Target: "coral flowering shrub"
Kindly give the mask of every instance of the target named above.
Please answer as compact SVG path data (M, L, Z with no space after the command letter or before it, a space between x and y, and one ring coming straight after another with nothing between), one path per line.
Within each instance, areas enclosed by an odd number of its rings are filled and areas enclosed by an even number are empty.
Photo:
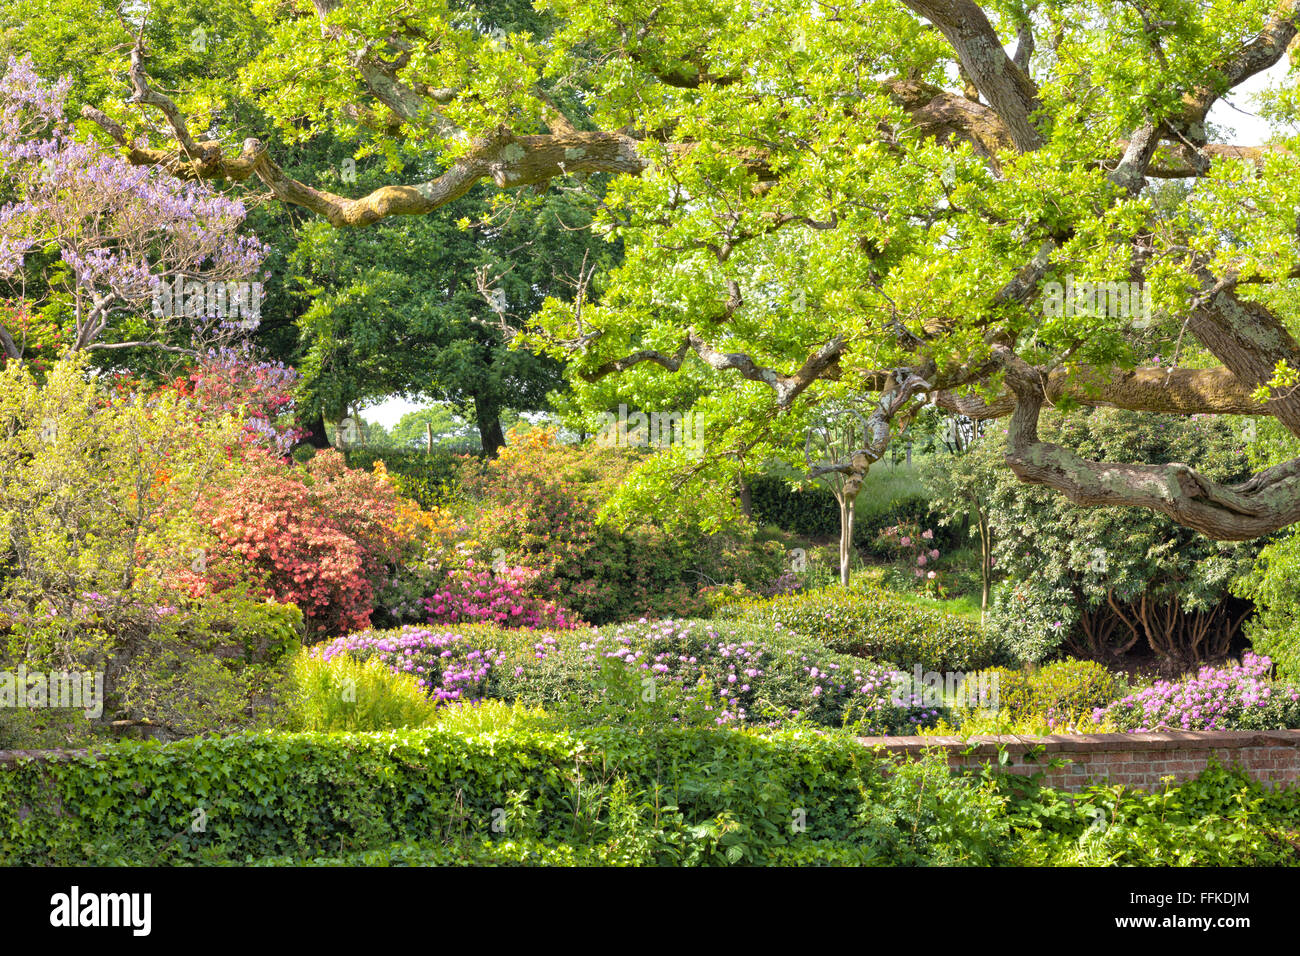
M453 571L439 589L423 600L430 624L460 624L481 623L510 628L525 628L568 629L583 623L578 617L555 603L530 592L529 588L537 576L537 572L517 567L494 570L476 568L470 559L466 568Z
M299 605L313 633L332 634L369 626L375 592L387 576L387 567L404 545L395 529L398 521L396 495L387 482L371 473L347 469L337 451L323 451L302 467L291 466L256 448L244 454L244 472L227 488L208 496L200 505L200 512L219 542L219 548L261 581L277 599Z
M1195 676L1179 681L1158 681L1152 686L1095 711L1096 720L1108 719L1121 728L1138 732L1172 730L1284 729L1300 726L1300 688L1269 680L1273 665L1271 659L1247 652L1240 663L1222 667L1202 666Z

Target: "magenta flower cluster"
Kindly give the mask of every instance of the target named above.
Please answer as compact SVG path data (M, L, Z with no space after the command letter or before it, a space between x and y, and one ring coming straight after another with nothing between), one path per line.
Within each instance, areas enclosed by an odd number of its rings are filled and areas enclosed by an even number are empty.
M1096 720L1108 719L1121 728L1134 732L1170 730L1229 730L1244 725L1254 729L1260 724L1257 714L1273 706L1300 705L1300 689L1269 680L1273 665L1269 658L1247 652L1241 662L1223 666L1203 666L1195 676L1178 681L1159 681L1149 687L1093 712Z
M543 629L570 629L582 623L574 614L554 602L528 591L537 573L525 568L507 567L496 570L476 570L471 560L467 569L454 571L440 589L422 600L430 624L458 624L481 623L510 628Z
M504 655L495 649L482 650L464 635L449 632L440 633L414 626L407 626L396 632L364 631L338 638L312 651L326 661L340 654L350 654L362 660L376 657L396 673L412 675L435 702L442 704L464 701L474 702L484 698L493 667L504 662Z

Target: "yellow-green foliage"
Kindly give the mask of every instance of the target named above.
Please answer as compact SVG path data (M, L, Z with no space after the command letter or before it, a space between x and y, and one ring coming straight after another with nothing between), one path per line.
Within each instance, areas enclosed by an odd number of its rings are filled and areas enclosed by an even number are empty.
M142 396L109 394L87 380L81 359L61 359L42 383L16 362L0 370L0 563L0 602L5 608L17 651L25 660L66 667L122 652L116 637L139 625L140 611L168 602L164 576L201 558L210 540L186 507L203 489L218 481L229 466L224 448L235 440L233 422L198 423L174 395L147 402Z
M991 672L997 674L1001 709L1014 721L1041 719L1055 726L1072 725L1090 722L1093 711L1106 706L1127 694L1127 686L1123 678L1096 661L1066 660L1027 670L996 668Z
M412 676L393 672L376 658L362 662L344 653L326 661L308 651L295 656L290 668L291 684L288 700L289 722L294 729L316 732L352 731L374 731L424 726L435 720L436 708Z

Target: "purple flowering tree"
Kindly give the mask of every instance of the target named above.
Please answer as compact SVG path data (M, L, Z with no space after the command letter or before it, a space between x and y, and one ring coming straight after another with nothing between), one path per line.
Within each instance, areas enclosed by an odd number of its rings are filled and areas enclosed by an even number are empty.
M247 300L265 249L258 241L236 233L246 214L243 203L224 197L205 184L181 181L162 169L137 166L81 138L64 118L64 101L71 81L47 82L36 74L29 59L10 59L0 77L0 195L15 197L0 206L0 283L8 283L20 308L0 311L0 348L7 359L22 359L27 348L28 326L15 323L12 317L57 304L62 319L65 347L71 351L149 346L185 353L194 350L174 343L188 333L191 347L233 337L232 326L247 328L251 323L222 323L230 295Z

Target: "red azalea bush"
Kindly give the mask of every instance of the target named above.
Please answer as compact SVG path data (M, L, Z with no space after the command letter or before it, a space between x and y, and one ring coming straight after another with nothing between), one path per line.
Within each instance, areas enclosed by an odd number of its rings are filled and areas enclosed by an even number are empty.
M505 567L495 570L477 569L471 559L467 568L453 571L441 588L423 600L430 624L486 623L500 627L538 629L568 629L582 625L581 619L555 603L529 591L539 572L524 568Z
M373 473L348 469L338 451L324 450L303 466L290 466L262 449L248 449L243 456L241 473L229 487L206 497L199 505L200 516L219 540L220 558L230 558L260 580L277 600L298 604L314 634L336 634L368 627L377 587L382 586L390 565L406 543L398 533L398 498L389 483Z

